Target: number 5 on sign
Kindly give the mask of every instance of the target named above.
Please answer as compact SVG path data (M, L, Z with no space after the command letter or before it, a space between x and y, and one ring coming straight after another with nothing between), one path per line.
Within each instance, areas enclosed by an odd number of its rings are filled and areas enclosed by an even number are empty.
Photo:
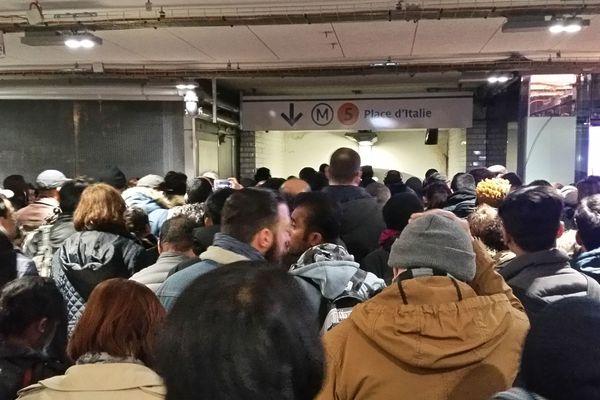
M359 110L357 106L353 103L343 103L339 108L337 113L338 119L342 124L349 126L354 125L358 121L359 117Z

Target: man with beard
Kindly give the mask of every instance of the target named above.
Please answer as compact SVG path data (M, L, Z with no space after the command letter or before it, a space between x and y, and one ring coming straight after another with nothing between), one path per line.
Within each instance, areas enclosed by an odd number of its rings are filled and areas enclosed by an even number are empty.
M170 276L157 291L157 295L167 310L171 309L177 298L190 283L200 276L223 265L239 261L261 261L265 260L275 263L279 263L287 252L290 239L290 220L289 209L284 199L270 191L252 188L248 188L237 191L228 198L223 208L221 220L221 232L216 234L212 246L199 256L199 262Z

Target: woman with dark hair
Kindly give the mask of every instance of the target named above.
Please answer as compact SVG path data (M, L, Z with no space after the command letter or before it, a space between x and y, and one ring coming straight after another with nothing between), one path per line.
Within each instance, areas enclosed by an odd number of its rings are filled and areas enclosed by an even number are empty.
M0 293L0 399L15 399L18 390L39 380L64 373L66 365L63 361L66 341L62 341L62 348L50 347L51 342L61 343L60 339L66 339L66 311L62 296L55 286L53 281L47 278L35 277L26 277L8 283Z
M128 278L134 273L148 265L143 249L127 232L124 215L126 205L119 192L108 184L94 184L84 190L74 215L74 227L77 232L68 238L59 249L52 261L52 274L68 305L69 319L69 331L71 332L79 317L91 292L97 284L107 279L118 277Z
M320 390L323 379L323 352L316 321L308 309L301 289L291 276L279 268L270 267L265 262L237 262L211 271L192 283L178 299L167 319L166 328L161 335L157 351L158 368L165 379L167 387L167 400L193 400L200 399L223 400L269 399L288 400L312 400Z
M79 399L109 400L118 399L139 400L161 399L165 393L161 378L150 369L156 333L165 316L165 311L153 292L143 285L133 281L117 278L107 280L97 285L90 296L86 309L77 325L67 348L67 354L77 364L68 369L64 375L45 380L22 391L19 398L30 400Z

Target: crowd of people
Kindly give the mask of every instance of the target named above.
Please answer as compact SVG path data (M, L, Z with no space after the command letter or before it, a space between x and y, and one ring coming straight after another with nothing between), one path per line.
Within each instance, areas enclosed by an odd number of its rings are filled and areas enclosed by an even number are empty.
M369 399L528 400L600 399L600 387L595 336L600 328L600 177L591 176L569 185L538 180L525 185L518 175L501 166L471 170L448 178L432 168L420 180L390 169L381 183L353 149L340 148L318 170L308 167L288 179L272 177L268 168L258 168L253 179L221 179L212 171L191 180L177 171L129 179L114 165L92 177L68 178L58 170L42 171L31 186L18 174L5 178L0 199L0 400L121 399L202 399L365 400Z

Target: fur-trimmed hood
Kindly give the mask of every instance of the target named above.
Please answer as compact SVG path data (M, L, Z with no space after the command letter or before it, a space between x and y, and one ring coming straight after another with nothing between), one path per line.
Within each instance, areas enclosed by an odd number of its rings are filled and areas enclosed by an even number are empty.
M151 188L143 187L133 187L124 191L122 195L128 207L140 207L148 214L158 208L169 209L173 207L172 203L169 200L162 192Z

